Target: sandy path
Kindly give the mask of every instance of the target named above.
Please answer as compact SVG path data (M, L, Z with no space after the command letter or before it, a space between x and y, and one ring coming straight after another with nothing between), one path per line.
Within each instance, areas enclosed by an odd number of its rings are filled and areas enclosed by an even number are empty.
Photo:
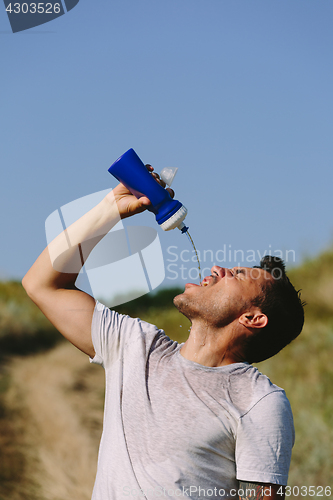
M22 408L24 436L28 457L28 475L40 488L40 497L44 500L90 500L96 471L98 443L100 437L102 420L102 404L104 385L104 371L99 367L90 365L88 358L69 343L62 343L51 351L26 358L15 359L11 367L12 386L10 396L14 406Z

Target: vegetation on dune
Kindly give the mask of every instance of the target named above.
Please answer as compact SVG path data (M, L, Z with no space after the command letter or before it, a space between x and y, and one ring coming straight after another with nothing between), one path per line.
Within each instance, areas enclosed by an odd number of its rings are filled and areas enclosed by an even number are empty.
M320 320L330 322L333 317L333 250L328 250L316 258L306 260L300 267L292 269L288 274L297 289L301 289L302 298L307 302L305 310L306 321L310 320L315 321Z
M292 269L288 274L296 289L301 289L301 297L306 302L304 328L300 336L275 357L258 364L258 369L269 376L273 382L285 389L293 410L296 433L296 440L293 453L289 479L289 484L293 486L331 486L333 494L333 397L332 393L333 379L333 250L328 250L315 259L307 260L300 267Z
M53 346L62 338L57 331L28 297L20 282L11 281L11 282L0 283L0 357L12 354L19 355L30 354Z

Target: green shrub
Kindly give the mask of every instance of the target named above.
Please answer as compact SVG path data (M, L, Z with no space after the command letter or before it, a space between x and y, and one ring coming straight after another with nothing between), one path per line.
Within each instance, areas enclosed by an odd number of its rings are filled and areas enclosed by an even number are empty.
M21 284L17 282L0 283L0 356L15 354L23 355L42 350L53 346L61 337L57 331L45 317L33 302L29 298L26 293Z

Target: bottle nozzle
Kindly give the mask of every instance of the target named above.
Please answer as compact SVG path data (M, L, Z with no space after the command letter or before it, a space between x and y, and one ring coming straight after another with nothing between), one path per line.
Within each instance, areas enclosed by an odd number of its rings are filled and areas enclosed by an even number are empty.
M186 233L187 232L189 228L185 225L183 221L182 221L179 226L177 226L179 230L181 230L182 233Z

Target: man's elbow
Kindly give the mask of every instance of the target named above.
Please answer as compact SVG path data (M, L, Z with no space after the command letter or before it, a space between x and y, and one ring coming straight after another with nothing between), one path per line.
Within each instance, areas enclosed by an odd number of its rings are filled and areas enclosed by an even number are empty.
M23 277L22 281L22 285L26 292L29 297L30 298L34 301L36 301L38 294L38 287L30 275L29 277L29 272Z
M22 281L22 285L25 290L27 293L28 295L29 293L28 291L30 287L29 279L26 274L23 278Z

